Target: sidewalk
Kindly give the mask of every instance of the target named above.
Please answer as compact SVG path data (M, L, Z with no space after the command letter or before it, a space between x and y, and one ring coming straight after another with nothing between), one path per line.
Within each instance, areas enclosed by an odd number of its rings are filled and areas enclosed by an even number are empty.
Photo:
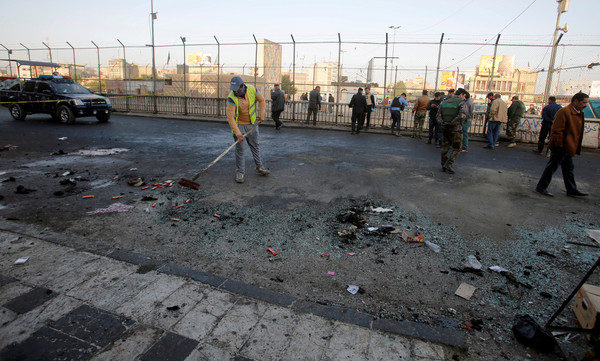
M378 319L357 311L312 303L236 281L150 259L143 255L117 249L100 249L93 253L79 251L63 245L67 237L0 220L0 360L296 360L447 360L458 354L465 360L465 336L458 331L405 321L400 322ZM28 256L25 264L15 265L15 260Z

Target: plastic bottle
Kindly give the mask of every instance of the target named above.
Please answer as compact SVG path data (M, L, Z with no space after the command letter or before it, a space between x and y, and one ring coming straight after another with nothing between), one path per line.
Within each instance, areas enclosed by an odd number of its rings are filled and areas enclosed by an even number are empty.
M441 248L437 245L434 243L427 241L423 242L432 250L436 253L439 253L441 250Z

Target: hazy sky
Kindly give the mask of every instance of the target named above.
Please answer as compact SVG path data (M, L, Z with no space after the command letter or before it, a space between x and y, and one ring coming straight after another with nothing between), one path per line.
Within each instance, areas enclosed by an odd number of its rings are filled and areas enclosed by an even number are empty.
M300 43L319 41L337 42L339 32L343 41L354 42L342 44L344 69L365 67L371 57L384 57L386 47L366 45L362 42L385 43L386 31L390 41L433 43L429 46L401 44L394 45L396 61L407 73L425 66L436 67L439 37L445 32L444 42L491 43L487 47L444 45L441 66L473 70L481 54L492 54L495 37L501 32L500 44L550 44L556 22L557 4L555 0L509 0L493 1L471 0L439 1L330 1L226 1L154 0L156 45L181 45L180 36L187 37L188 52L202 52L217 57L215 35L222 44L255 42L253 37L291 43L290 33L298 43L296 53L296 67L307 66L317 61L338 61L338 43L320 45ZM144 65L151 62L151 52L143 45L151 43L151 0L106 0L99 2L65 0L51 4L37 0L3 1L2 7L3 17L0 35L0 43L13 51L12 58L27 59L27 53L20 43L32 49L32 60L49 60L43 41L53 49L53 61L72 62L72 53L67 41L77 48L77 60L93 67L97 64L96 52L92 40L101 47L116 47L101 51L101 66L106 66L109 59L123 56L118 39L128 46L126 59ZM562 44L600 44L600 27L597 22L600 6L600 0L571 0L569 11L561 15L561 24L569 23L569 32L563 37ZM499 49L499 54L516 54L517 66L548 67L549 53L545 47L505 47ZM221 63L226 66L252 66L254 62L254 46L221 46ZM600 60L600 47L587 47L558 53L557 62L576 66ZM157 67L182 63L182 47L157 47ZM292 66L292 45L283 44L283 68ZM0 49L0 59L7 56L5 49ZM387 27L402 26L395 32ZM6 67L6 62L0 61L0 67Z

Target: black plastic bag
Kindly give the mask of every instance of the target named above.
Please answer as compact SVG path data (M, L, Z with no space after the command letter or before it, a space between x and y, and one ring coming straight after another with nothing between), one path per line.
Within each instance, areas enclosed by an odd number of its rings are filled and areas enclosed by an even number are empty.
M527 346L542 352L548 352L553 350L555 346L555 341L554 337L535 322L528 314L515 315L512 330L517 340Z

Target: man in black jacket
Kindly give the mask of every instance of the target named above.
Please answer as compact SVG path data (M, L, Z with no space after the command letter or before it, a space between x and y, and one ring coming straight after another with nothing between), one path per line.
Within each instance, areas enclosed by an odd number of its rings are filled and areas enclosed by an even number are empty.
M349 102L349 107L352 108L352 113L351 122L352 130L351 134L359 134L360 130L362 129L366 113L368 109L367 106L367 102L365 97L362 93L363 88L358 88L358 93L353 96L350 103ZM358 122L358 124L355 123Z
M370 91L370 86L366 86L365 89L365 96L367 105L366 114L366 125L365 130L368 130L370 126L370 122L371 114L374 110L375 106L376 105L374 96Z
M283 123L279 120L280 116L284 109L285 103L285 95L280 88L279 84L275 84L273 92L271 93L272 107L271 111L272 113L272 117L276 125L275 130L279 130Z

